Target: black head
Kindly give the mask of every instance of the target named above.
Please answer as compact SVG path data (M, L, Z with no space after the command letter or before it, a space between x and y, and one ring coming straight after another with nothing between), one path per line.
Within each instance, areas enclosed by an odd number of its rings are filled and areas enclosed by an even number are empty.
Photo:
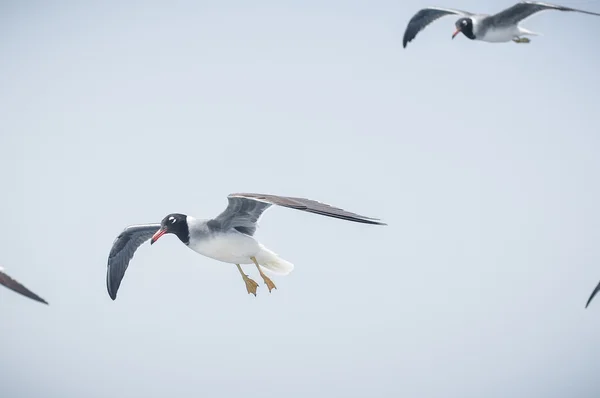
M163 218L160 229L155 233L151 239L151 244L155 243L160 237L166 234L171 233L176 235L186 246L189 242L189 230L187 222L187 216L183 214L176 213L172 213Z
M461 32L467 37L472 40L475 40L475 36L473 30L473 22L471 18L460 18L460 19L456 21L455 26L456 26L456 30L452 36L453 40L457 34Z

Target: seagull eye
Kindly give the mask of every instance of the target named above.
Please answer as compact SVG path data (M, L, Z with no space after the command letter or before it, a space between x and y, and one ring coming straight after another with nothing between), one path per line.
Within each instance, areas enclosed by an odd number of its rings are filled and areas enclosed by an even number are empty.
M175 218L171 216L170 218L169 216L169 219L173 225L176 221L176 220Z

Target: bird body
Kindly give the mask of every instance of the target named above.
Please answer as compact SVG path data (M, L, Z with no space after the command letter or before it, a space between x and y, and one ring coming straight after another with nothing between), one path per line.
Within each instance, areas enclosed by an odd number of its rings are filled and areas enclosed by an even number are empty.
M268 249L260 243L252 236L240 232L234 229L226 231L211 231L209 227L208 220L198 220L188 215L186 219L190 232L190 241L187 246L194 251L205 256L225 263L234 264L253 264L252 257L256 258L259 265L273 272L284 275L290 273L293 269L293 265L285 260L279 258L275 253Z
M495 24L492 16L484 14L470 16L473 26L473 33L474 39L466 35L469 39L482 41L490 43L503 43L512 41L518 37L527 36L531 35L535 36L539 34L524 28L518 24Z
M476 34L476 40L484 41L491 43L503 43L512 41L515 37L519 37L529 35L528 31L523 29L517 25L512 25L514 26L498 27L499 28L490 27L486 29L481 29L481 31ZM485 26L485 24L480 24L480 26Z
M192 217L187 216L187 221L190 228L190 241L188 247L198 253L213 259L227 263L236 264L252 264L250 257L255 256L260 252L260 245L254 237L241 233L235 230L229 231L218 231L214 232L204 231L208 229L206 223L200 223Z

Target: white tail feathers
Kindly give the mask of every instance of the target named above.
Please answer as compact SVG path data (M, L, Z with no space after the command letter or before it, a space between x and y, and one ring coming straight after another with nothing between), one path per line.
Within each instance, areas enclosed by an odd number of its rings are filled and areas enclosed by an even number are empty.
M520 27L519 28L521 35L539 36L542 36L543 34L538 32L534 32L524 28Z
M281 258L275 253L271 251L265 247L261 245L261 249L260 253L256 257L256 258L260 266L275 274L282 275L286 275L290 273L294 268L293 264Z

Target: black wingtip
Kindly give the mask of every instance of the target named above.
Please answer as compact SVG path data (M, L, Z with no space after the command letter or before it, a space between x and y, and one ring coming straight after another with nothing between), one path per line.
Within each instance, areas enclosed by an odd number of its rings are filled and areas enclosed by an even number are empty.
M380 219L376 218L369 218L369 221L376 225L387 226L388 224L384 222Z
M114 301L116 298L116 291L114 292L113 293L110 287L109 281L107 279L107 292L110 298Z
M30 298L35 301L45 305L49 305L49 303L47 301L40 297L39 296L31 297L27 296Z
M595 294L595 291L590 297L587 302L585 306L585 309L587 309L593 298Z
M47 305L49 305L49 303L45 300L39 296L31 292L30 293L32 294L23 294L24 296L29 298L37 302Z
M585 308L587 309L589 305L595 296L600 290L600 283L599 283L594 290L590 296L586 304Z

